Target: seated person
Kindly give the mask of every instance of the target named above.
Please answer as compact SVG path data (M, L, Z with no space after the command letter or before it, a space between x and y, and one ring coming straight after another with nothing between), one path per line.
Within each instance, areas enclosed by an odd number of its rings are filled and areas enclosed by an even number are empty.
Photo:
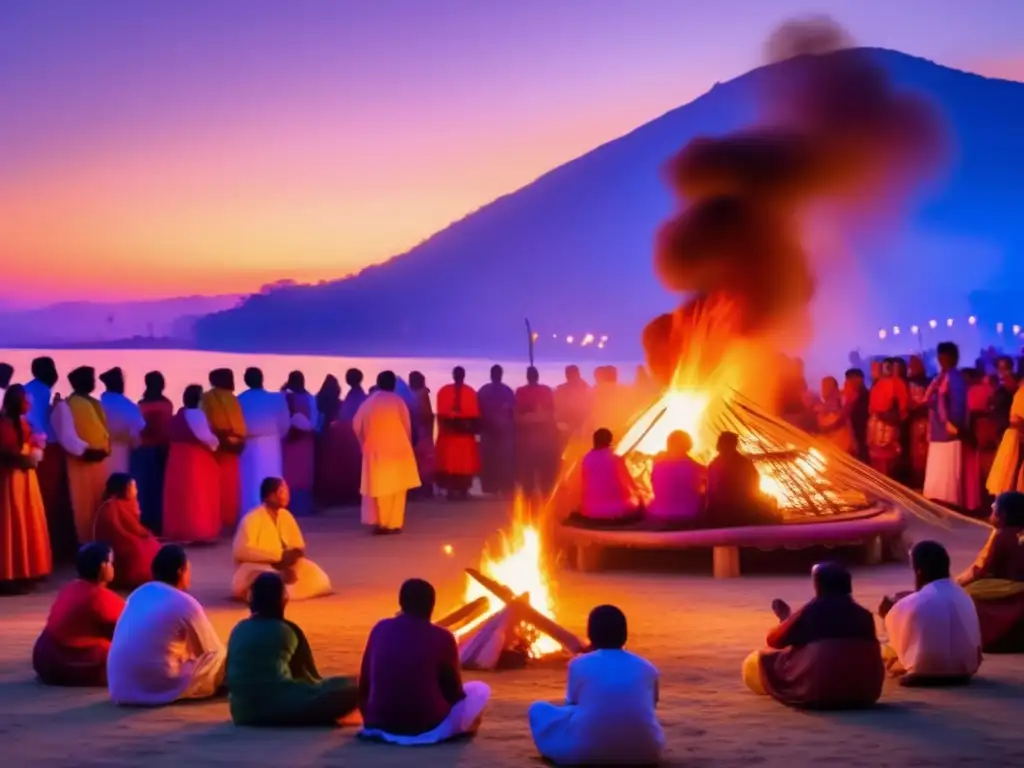
M132 589L150 580L152 560L160 548L159 540L141 523L136 482L127 473L114 473L108 478L104 498L97 512L93 530L93 540L105 542L112 547L117 565L113 587Z
M399 597L401 612L395 617L380 621L371 631L363 657L359 681L361 710L364 722L360 737L401 745L433 744L476 732L490 696L490 688L482 682L462 683L458 647L452 632L430 623L436 597L433 586L421 579L410 579L402 585Z
M781 623L768 634L767 641L770 651L754 651L743 664L743 679L747 686L756 693L769 695L787 706L820 709L847 709L869 707L876 703L881 695L885 672L871 612L857 604L852 597L852 580L848 571L838 564L825 563L814 566L812 575L815 597L795 613L781 600L774 601L772 607Z
M258 574L252 584L250 601L251 617L238 623L230 635L227 659L227 683L232 721L237 725L260 726L331 726L356 709L358 704L358 685L355 677L321 678L316 668L310 646L302 630L284 617L288 596L283 579L276 571Z
M1017 653L1024 652L1024 529L1024 494L1013 491L1001 494L996 500L990 520L994 529L975 562L957 580L974 601L980 622L983 650L987 652Z
M697 524L703 510L707 469L689 455L693 445L691 436L683 431L674 431L668 437L665 453L654 460L651 473L651 484L653 498L647 509L647 514L650 519L667 527L687 527Z
M108 660L108 680L111 699L118 705L160 706L184 699L202 699L214 696L221 687L225 672L226 652L201 605L186 592L191 582L190 566L184 548L169 543L159 550L152 564L153 580L135 590L129 597L115 629Z
M950 578L950 561L948 553L942 545L933 541L923 541L914 545L911 551L911 563L914 571L916 591L893 598L884 598L878 610L884 621L890 644L883 648L883 656L890 674L903 677L902 684L964 684L977 672L982 660L980 625L974 603L965 591Z
M529 711L530 728L536 746L543 758L559 765L588 765L592 764L634 766L653 765L659 763L665 743L664 735L656 714L659 692L659 672L650 662L625 650L627 623L624 614L615 606L605 605L593 609L588 620L588 636L593 650L572 660L569 664L566 700L563 706L542 702L533 703Z
M717 456L708 464L707 483L706 526L712 528L763 524L777 522L777 514L771 499L760 491L760 476L754 463L738 450L738 436L731 432L721 432L717 442Z
M600 428L593 435L593 447L582 460L581 467L582 501L578 518L574 521L584 525L605 525L612 526L632 523L639 520L638 507L638 497L635 485L623 458L615 453L612 446L613 436L608 429Z
M286 584L290 600L303 600L331 594L330 579L319 566L305 556L305 542L296 520L287 508L290 498L288 485L281 478L265 478L261 485L262 505L248 512L239 523L233 542L233 555L237 565L232 586L232 596L238 600L246 600L250 586L261 572L278 572Z
M76 567L79 578L62 587L50 611L45 627L35 644L33 652L33 667L41 682L48 685L105 687L107 683L107 658L116 623L125 605L124 599L107 587L114 577L114 557L111 548L104 543L85 544L76 555Z

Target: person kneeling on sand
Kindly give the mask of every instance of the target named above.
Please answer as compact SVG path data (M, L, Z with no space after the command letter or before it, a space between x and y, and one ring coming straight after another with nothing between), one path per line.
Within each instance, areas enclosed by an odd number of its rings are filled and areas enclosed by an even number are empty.
M956 579L973 600L978 613L984 652L998 653L1024 653L1024 493L1009 491L1001 494L996 500L990 520L993 530L988 541L973 564Z
M136 589L129 597L115 629L108 658L108 680L111 699L118 705L160 706L184 699L200 699L212 697L218 692L224 679L226 652L200 603L186 592L191 582L191 569L184 548L169 543L161 548L152 562L152 573L154 580Z
M767 645L773 650L753 652L744 662L742 672L744 683L755 693L769 696L786 705L814 709L848 709L869 707L876 703L881 694L885 670L871 612L857 604L852 597L852 580L848 571L838 564L822 563L813 568L812 575L815 597L794 614L783 600L773 600L772 608L781 623L768 634Z
M358 687L355 677L321 678L315 665L311 648L302 630L284 616L288 599L286 585L278 573L266 572L258 575L252 583L250 601L251 617L236 624L228 643L227 680L232 721L237 725L260 726L317 726L332 725L356 709L358 702Z
M950 578L950 557L942 545L933 541L921 541L911 549L911 562L915 578L916 591L883 599L878 612L884 619L889 642L882 650L890 674L902 677L902 684L956 685L966 683L979 669L982 659L980 626L977 611L969 595Z
M595 431L593 435L592 449L584 457L581 464L582 501L579 515L570 520L575 523L587 527L612 527L632 524L639 521L637 489L623 458L614 452L613 436L610 430L602 428Z
M380 621L371 631L363 657L359 682L360 702L364 725L359 737L401 745L433 744L474 733L478 730L484 709L490 697L490 688L482 682L462 683L458 647L452 632L430 623L436 597L433 585L419 579L410 579L402 585L399 596L401 611L396 617Z
M287 508L290 499L288 485L281 478L265 478L260 486L262 505L248 512L241 521L234 537L232 553L237 565L232 585L232 596L238 600L248 600L248 592L255 579L263 572L278 572L287 586L289 599L297 601L331 594L330 580L324 571L305 555L305 542L296 520Z
M633 766L652 765L659 762L664 746L664 735L655 711L659 695L659 672L650 662L625 650L627 635L627 621L621 610L610 604L593 609L588 620L588 635L593 650L572 660L569 665L566 700L561 706L543 702L534 703L529 709L529 723L536 747L545 759L560 765L587 765L592 764Z
M76 555L76 567L79 578L61 588L51 609L44 629L36 642L33 652L33 667L41 682L48 685L105 687L107 683L107 659L116 624L125 606L125 601L108 587L114 576L114 556L109 545L94 542L84 545Z

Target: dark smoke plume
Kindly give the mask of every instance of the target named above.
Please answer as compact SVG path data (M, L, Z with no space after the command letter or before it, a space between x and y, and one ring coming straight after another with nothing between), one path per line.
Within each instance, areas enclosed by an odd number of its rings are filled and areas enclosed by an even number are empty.
M851 48L846 32L829 19L789 22L776 31L766 45L769 62L777 65L755 75L761 88L762 114L758 124L726 136L695 138L667 163L668 182L680 201L680 211L662 226L655 241L655 269L665 287L697 296L674 313L657 318L645 329L644 344L652 371L671 371L684 351L686 327L711 304L726 302L729 306L731 330L744 335L758 334L802 315L814 296L815 280L801 232L812 204L824 201L863 213L890 207L940 161L945 147L938 112L920 96L896 90L868 51Z

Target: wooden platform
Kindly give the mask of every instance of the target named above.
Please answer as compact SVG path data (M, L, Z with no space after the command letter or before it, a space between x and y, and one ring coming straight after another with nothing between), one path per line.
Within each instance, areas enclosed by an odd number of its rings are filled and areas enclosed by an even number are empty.
M740 550L746 548L766 550L785 549L804 549L814 547L865 546L867 562L875 564L883 562L887 555L899 551L908 522L906 514L898 508L880 505L864 511L830 520L802 521L777 525L672 531L593 529L565 525L559 526L557 533L558 544L570 552L570 561L581 571L600 571L603 552L607 549L681 550L707 547L713 550L714 574L715 578L732 578L740 576Z

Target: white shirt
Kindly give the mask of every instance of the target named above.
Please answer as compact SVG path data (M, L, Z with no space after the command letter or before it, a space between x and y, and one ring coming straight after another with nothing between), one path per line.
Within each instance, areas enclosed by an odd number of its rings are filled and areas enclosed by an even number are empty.
M950 579L943 579L931 583L919 590L897 601L885 618L885 625L890 644L907 673L928 677L971 676L978 670L981 662L981 630L976 608L970 596L958 585Z
M184 414L187 425L197 440L203 443L213 451L216 451L219 446L219 441L210 428L209 422L203 410L196 408L185 408Z
M289 430L290 417L286 399L281 393L268 391L264 389L250 389L240 394L238 399L247 428L247 437L251 438L271 436L278 438L283 437Z

